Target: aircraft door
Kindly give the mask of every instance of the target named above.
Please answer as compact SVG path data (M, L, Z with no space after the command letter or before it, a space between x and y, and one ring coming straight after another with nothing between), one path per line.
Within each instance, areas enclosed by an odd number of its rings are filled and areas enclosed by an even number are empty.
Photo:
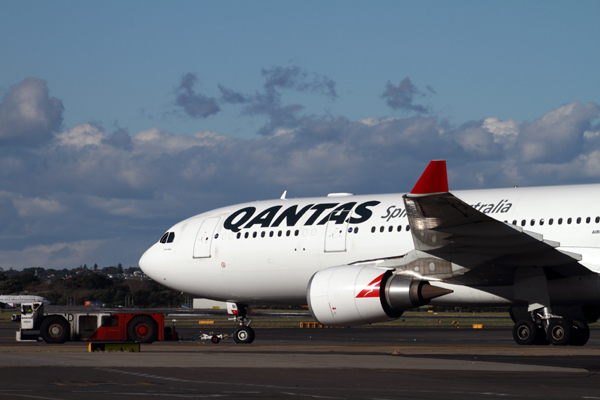
M216 227L221 217L212 217L204 220L197 234L194 246L194 251L193 258L206 258L211 257L211 247L212 241Z
M348 224L347 220L340 224L336 221L331 219L326 223L325 245L324 252L341 252L346 251L346 241Z

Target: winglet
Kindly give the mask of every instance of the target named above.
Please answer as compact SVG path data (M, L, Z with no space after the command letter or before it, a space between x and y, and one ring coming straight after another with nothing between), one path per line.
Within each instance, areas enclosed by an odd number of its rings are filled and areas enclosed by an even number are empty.
M414 195L422 195L427 194L448 192L448 186L446 166L446 160L433 160L429 164L410 193Z

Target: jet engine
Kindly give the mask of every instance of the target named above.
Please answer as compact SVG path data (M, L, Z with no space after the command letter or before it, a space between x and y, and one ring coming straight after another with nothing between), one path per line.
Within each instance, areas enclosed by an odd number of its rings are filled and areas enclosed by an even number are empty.
M361 265L342 265L321 270L314 274L309 283L307 291L307 299L309 308L314 318L322 324L329 326L352 326L384 321L400 317L405 310L425 305L432 299L452 292L452 290L432 286L426 281L413 281L402 278L393 274L393 270Z

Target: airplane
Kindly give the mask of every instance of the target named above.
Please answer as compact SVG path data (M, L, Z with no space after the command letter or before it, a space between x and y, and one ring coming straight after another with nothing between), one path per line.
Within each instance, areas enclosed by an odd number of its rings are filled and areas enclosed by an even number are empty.
M22 303L42 302L47 305L51 303L50 301L41 296L27 295L0 295L0 308L14 308Z
M251 343L256 336L250 325L251 305L307 305L313 317L323 325L348 327L385 321L400 317L405 310L427 305L466 307L507 307L514 322L513 337L518 345L585 345L590 335L589 323L600 319L600 223L600 184L566 186L472 190L449 192L445 160L431 161L409 194L355 195L337 192L321 198L287 199L285 191L280 199L234 205L199 214L176 224L142 255L139 264L144 273L165 286L204 298L227 302L228 311L241 326L233 333L236 343Z

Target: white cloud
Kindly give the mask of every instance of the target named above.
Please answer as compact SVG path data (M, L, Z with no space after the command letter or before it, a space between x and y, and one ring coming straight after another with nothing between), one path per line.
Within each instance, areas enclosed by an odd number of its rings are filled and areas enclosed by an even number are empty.
M172 155L185 150L195 147L213 146L225 142L234 140L227 136L211 131L205 131L199 132L193 135L175 135L172 133L164 131L154 126L153 128L139 132L132 139L134 144L136 145L135 150L139 152L157 153L162 154L166 153Z
M512 146L515 142L518 135L521 123L513 120L500 121L498 118L486 118L483 122L482 127L493 135L493 139L495 143L499 143L503 145L505 149Z
M394 117L392 118L380 118L370 117L368 118L362 119L357 122L359 122L365 125L370 127L383 123L390 122L399 119Z
M543 117L536 120L531 123L523 123L521 129L517 143L521 158L523 162L566 162L582 152L584 132L589 130L592 120L596 119L600 111L600 107L593 103L582 104L578 102L573 102L546 113Z
M77 148L81 148L85 146L99 146L106 137L102 129L88 123L84 123L56 135L57 144L63 146L73 146Z
M0 251L0 267L6 270L11 268L20 269L27 267L40 267L60 269L75 267L82 264L82 260L90 259L96 250L103 244L104 240L83 240L65 243L66 242L59 242L49 245L37 245L25 247L23 250L16 250Z
M600 131L585 131L584 134L584 138L589 140L592 139L596 138L600 136Z
M65 212L65 207L59 202L55 200L36 197L37 198L25 198L19 197L12 200L14 206L19 216L28 218L44 216L50 214L59 214Z
M53 133L57 131L62 123L62 117L64 109L62 102L54 97L50 97L46 81L30 77L11 87L0 102L0 143L17 145L36 146L50 139Z

